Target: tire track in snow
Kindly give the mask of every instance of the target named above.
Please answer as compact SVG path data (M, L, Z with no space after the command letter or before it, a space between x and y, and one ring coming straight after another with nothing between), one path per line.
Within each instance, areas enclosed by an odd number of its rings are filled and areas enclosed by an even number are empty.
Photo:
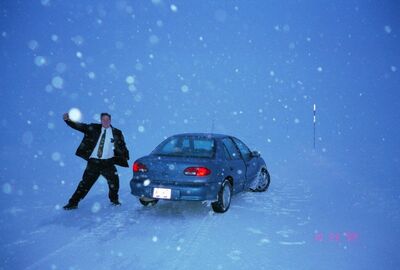
M165 268L166 269L182 270L191 269L204 269L209 268L209 265L204 265L204 260L210 259L210 263L215 263L215 257L200 257L199 255L208 249L208 251L215 249L215 253L217 254L222 251L214 248L210 246L210 236L214 230L219 230L225 228L229 230L226 223L229 219L225 219L223 215L228 215L230 210L226 213L222 214L217 214L210 210L207 215L203 217L198 224L196 220L192 220L196 225L191 225L188 230L184 232L185 237L185 241L179 253ZM249 261L243 256L241 251L232 247L227 247L228 251L220 254L220 257L230 259L229 264L233 263L238 269L251 269L249 268L257 269L257 265ZM222 241L227 239L215 239L218 241ZM229 244L223 241L223 245ZM216 269L219 266L214 265Z
M204 243L208 240L209 231L217 221L217 217L213 214L209 212L206 216L203 217L198 226L189 226L189 230L185 231L186 238L184 243L184 247L180 250L179 254L175 257L165 269L172 269L176 270L181 269L193 269L193 265L190 264L195 260L192 259L200 248L204 247Z
M24 269L26 270L43 269L42 265L53 258L59 255L62 255L64 251L75 246L76 244L81 242L86 239L97 238L110 232L109 228L116 229L115 223L119 221L121 216L123 217L129 216L125 212L121 212L114 215L105 222L86 233L82 233L82 235L67 243L58 248L52 252L47 254L46 255L29 266ZM117 218L114 217L117 216Z

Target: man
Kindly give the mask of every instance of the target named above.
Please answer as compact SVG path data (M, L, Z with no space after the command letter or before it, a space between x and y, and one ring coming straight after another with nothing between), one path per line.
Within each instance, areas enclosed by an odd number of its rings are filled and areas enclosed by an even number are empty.
M119 179L115 164L124 167L129 167L127 160L129 160L129 152L126 147L123 135L121 131L111 126L111 115L107 113L101 113L101 124L88 124L73 122L69 117L68 112L63 115L64 122L72 128L84 133L84 137L76 152L76 155L88 161L87 165L82 178L76 190L69 200L68 204L63 207L66 210L76 209L80 200L84 198L100 175L104 176L107 180L109 188L109 197L111 204L116 206L121 204L118 197L119 183Z

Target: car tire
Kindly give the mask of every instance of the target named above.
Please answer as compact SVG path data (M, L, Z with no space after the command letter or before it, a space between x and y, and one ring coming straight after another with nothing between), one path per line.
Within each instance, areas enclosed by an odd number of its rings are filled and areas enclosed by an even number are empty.
M217 201L216 201L211 204L213 211L219 213L223 213L227 211L229 209L231 201L232 195L232 186L228 179L225 179L222 184L221 187L220 191L218 193Z
M159 199L145 198L147 197L143 197L139 198L140 203L144 206L153 206L157 204L158 200Z
M257 180L258 182L256 188L252 191L259 192L265 192L268 188L270 184L270 175L267 169L266 168L262 168L258 174L257 176Z

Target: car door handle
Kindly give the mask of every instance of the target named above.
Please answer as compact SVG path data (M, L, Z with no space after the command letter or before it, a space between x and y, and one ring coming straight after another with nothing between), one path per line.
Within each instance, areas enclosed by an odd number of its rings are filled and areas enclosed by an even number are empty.
M230 170L233 171L235 169L232 167L230 167Z

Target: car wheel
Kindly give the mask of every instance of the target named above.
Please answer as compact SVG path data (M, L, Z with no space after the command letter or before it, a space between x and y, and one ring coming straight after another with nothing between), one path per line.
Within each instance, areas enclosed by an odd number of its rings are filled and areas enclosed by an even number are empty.
M257 185L254 191L261 192L263 192L267 190L270 184L270 177L269 173L267 169L263 168L264 169L261 169L257 176Z
M140 198L139 199L140 203L144 206L154 206L156 203L157 205L158 199L146 198L147 197L142 197Z
M229 180L225 179L221 186L221 188L218 194L218 200L216 201L211 204L214 211L218 213L222 213L226 212L229 208L231 202L232 192L232 186Z

